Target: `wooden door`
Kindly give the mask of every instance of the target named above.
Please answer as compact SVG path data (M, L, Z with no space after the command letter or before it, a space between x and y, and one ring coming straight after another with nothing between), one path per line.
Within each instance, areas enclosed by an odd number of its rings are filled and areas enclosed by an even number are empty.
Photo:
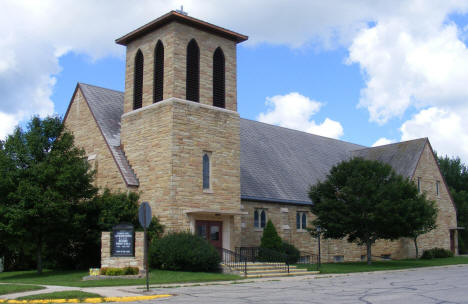
M222 248L222 222L220 221L206 221L202 220L198 221L197 219L196 224L196 234L202 237L211 243L213 246L219 250Z

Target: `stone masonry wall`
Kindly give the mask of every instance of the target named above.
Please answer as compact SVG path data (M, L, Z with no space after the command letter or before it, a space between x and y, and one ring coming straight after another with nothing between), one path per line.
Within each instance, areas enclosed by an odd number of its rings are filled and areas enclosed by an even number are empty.
M125 182L97 125L94 119L87 103L80 89L78 89L71 103L69 111L64 121L65 127L72 132L75 138L75 145L84 149L87 157L95 155L94 159L89 160L92 169L96 170L95 181L95 185L100 188L108 188L114 191L126 191L127 189Z
M122 115L122 128L121 139L129 162L139 179L140 200L149 202L154 213L166 227L166 231L179 231L190 230L190 219L186 212L195 209L206 209L233 212L240 211L240 164L239 115L235 112L193 102L173 98L146 106L140 109ZM211 152L211 190L202 190L202 158L204 152ZM240 221L234 218L231 240L233 244L239 244Z
M101 239L101 268L108 267L116 268L133 267L139 267L140 273L144 272L144 232L138 231L135 234L135 257L111 257L111 232L102 232Z
M212 93L213 54L217 47L221 47L224 53L225 61L226 109L237 111L236 56L236 42L194 28L177 22L172 22L134 41L127 45L124 108L124 113L133 111L134 58L139 48L142 52L144 57L143 90L143 106L147 106L153 103L154 48L160 39L164 46L164 76L163 99L174 97L186 100L186 51L189 41L193 38L197 41L200 51L200 103L209 105L213 103Z
M249 213L242 216L241 247L259 246L263 230L254 227L254 220L253 216L255 208L267 210L267 220L271 219L282 239L294 245L300 250L304 252L318 253L317 239L312 237L308 232L296 229L296 211L307 211L307 223L310 228L310 223L315 217L307 206L273 203L255 202L242 200L242 210ZM437 220L437 228L419 238L418 243L421 254L423 250L436 247L440 247L450 250L450 241L449 228L456 228L456 217L455 210L441 176L429 145L426 146L416 169L414 177L416 183L417 177L421 177L422 191L426 192L428 198L436 201L439 212ZM321 239L321 251L322 261L333 262L336 256L343 256L345 261L360 261L366 254L365 247L349 243L345 240L329 240ZM403 238L395 241L378 240L372 248L373 256L391 255L392 259L415 258L415 249L412 240ZM436 196L435 181L440 181L440 195Z

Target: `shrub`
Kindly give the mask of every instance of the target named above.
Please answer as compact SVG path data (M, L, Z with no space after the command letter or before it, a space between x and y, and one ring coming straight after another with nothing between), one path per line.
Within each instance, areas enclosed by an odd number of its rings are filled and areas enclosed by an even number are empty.
M124 275L124 269L120 268L107 268L106 273L107 276L117 276Z
M282 247L282 252L286 255L287 261L290 264L296 264L300 257L300 251L293 245L286 242L283 242Z
M139 268L137 267L132 267L128 266L128 267L123 268L124 275L137 275L139 272Z
M219 270L219 264L221 260L218 251L209 243L205 239L187 232L180 232L178 233L172 233L165 236L160 239L154 239L150 246L150 264L152 268L175 270L214 272Z
M444 258L453 257L453 253L452 251L441 248L431 248L433 249L425 250L423 253L421 257L421 259L427 259L440 258Z
M107 273L108 268L106 267L104 267L100 269L100 275L106 275Z
M264 228L263 235L262 235L260 247L262 248L266 248L272 250L278 251L282 251L282 241L275 228L271 220L268 220L266 227Z

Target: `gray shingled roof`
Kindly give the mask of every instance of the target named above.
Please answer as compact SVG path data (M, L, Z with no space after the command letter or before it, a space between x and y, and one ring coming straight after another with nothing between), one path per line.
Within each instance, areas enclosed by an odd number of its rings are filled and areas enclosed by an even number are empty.
M78 84L89 106L106 141L122 175L127 185L134 186L140 185L134 172L130 166L120 146L120 126L121 116L123 113L123 104L124 96L123 92L116 91L81 83Z
M363 146L281 127L244 119L241 119L240 125L241 157L241 194L243 199L269 200L274 201L311 203L307 193L311 185L325 178L332 166L343 160L349 158L351 150L361 149Z
M379 161L390 165L396 172L396 173L408 178L411 178L415 170L421 154L427 141L427 137L418 139L402 142L380 146L371 148L367 148L351 152L353 157L361 157L366 159Z
M427 139L421 139L371 148L299 131L240 118L240 144L241 195L241 199L300 204L311 204L307 191L311 185L326 178L329 171L333 166L342 161L357 156L390 164L398 174L411 178ZM125 180L128 185L138 186L138 180L120 147L120 120L123 113L123 93L90 85L79 83L80 87L102 132L116 162Z

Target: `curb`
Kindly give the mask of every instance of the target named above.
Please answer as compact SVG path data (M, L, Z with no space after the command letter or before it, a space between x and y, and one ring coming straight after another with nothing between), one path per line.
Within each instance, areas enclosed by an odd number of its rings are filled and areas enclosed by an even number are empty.
M79 299L46 299L26 300L4 299L0 299L0 303L15 304L34 304L57 303L94 303L117 302L131 302L149 300L171 297L173 295L165 294L160 295L137 296L119 297L103 297L85 298L81 300Z

